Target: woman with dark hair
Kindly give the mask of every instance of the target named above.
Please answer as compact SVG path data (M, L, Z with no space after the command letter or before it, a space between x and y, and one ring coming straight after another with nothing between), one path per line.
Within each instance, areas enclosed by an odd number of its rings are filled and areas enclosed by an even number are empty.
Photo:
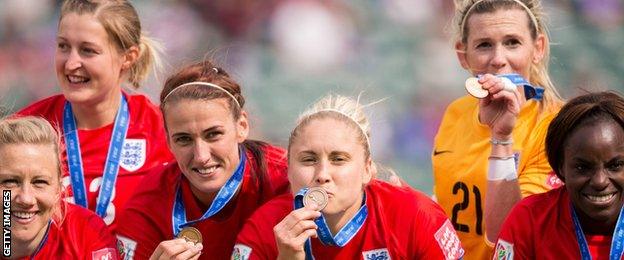
M167 144L178 162L156 170L146 177L120 217L119 238L124 244L127 256L145 259L151 256L155 259L198 259L229 259L236 237L244 221L262 204L271 198L288 191L288 182L286 176L286 156L284 150L263 142L247 139L250 129L247 112L243 108L245 101L240 87L226 72L209 61L203 61L185 67L167 79L160 98L167 136Z
M624 199L624 98L612 92L599 92L580 96L569 101L550 124L546 138L546 150L549 162L557 175L566 185L542 194L534 195L524 199L514 207L503 225L496 247L495 259L621 259L624 248L624 221L622 214Z

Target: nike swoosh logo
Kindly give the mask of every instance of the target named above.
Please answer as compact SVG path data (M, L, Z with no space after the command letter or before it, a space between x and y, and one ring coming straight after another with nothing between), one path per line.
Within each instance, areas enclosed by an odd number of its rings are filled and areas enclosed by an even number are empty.
M436 156L440 154L446 153L450 153L453 151L447 150L443 150L437 151L439 150L434 150L433 155Z

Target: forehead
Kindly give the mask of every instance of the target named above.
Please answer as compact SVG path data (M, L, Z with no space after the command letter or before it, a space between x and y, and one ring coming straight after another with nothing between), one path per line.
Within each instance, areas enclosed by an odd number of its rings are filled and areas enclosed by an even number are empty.
M86 14L68 13L60 20L58 31L58 36L70 40L94 42L102 44L108 41L108 35L102 24L91 14Z
M469 17L467 22L468 36L469 39L498 36L515 35L530 35L529 22L528 16L525 10L515 8L509 9L498 10L494 12L478 13L474 13Z
M55 176L58 169L56 153L53 145L35 144L9 144L0 146L0 174L30 174Z
M190 127L208 128L217 125L224 125L234 120L226 98L216 98L218 99L203 100L182 99L166 104L164 111L164 115L166 120L168 130L175 132L176 129L184 129Z
M570 134L565 141L565 151L572 154L580 154L587 150L590 151L600 150L605 151L615 149L620 151L624 150L624 129L617 123L613 120L609 119L599 119L584 122L572 132Z
M296 150L299 149L320 148L346 150L359 148L362 149L359 139L360 135L359 130L344 120L341 120L326 116L324 117L311 119L307 124L301 127L297 136L293 141L291 148Z

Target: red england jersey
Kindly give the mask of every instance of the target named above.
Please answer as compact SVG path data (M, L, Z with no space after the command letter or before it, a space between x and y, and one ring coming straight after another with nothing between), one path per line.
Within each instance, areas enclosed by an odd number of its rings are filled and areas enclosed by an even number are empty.
M127 204L125 209L120 217L117 231L119 240L124 244L126 255L135 259L148 259L161 241L174 239L172 219L173 206L176 193L176 187L180 184L187 221L199 219L210 205L201 206L191 191L189 182L180 171L176 162L146 176L135 194ZM241 187L236 195L215 215L200 222L191 225L201 232L203 239L203 247L200 259L230 259L236 236L247 218L261 205L275 196L289 192L285 151L280 148L268 145L263 148L267 169L267 178L260 182L255 165L255 159L249 151L246 152L247 158Z
M41 246L40 250L31 257L26 257L23 259L80 259L111 260L120 259L117 247L117 241L104 222L94 213L81 207L67 203L67 208L65 217L60 226L55 222L51 222L47 235L47 238Z
M323 245L318 238L311 238L313 256L318 259L459 259L463 254L463 249L452 225L441 208L425 195L408 187L397 187L381 181L373 180L366 188L366 204L368 208L368 215L362 227L357 233L344 247L330 246ZM293 194L285 194L272 200L257 210L245 224L238 236L235 248L232 254L232 259L277 259L278 253L273 228L277 224L293 210Z
M563 186L545 193L533 195L524 199L514 207L503 224L496 246L494 259L580 259L581 255L574 228L571 212L569 195ZM595 235L585 235L592 259L609 259L609 253L611 241L611 236Z
M130 117L126 138L122 150L119 170L112 196L104 218L105 223L114 230L116 217L137 186L143 176L152 168L172 162L174 158L167 147L162 116L158 108L142 95L128 95L124 93L127 99ZM89 130L78 130L78 135L83 166L85 184L89 209L95 211L97 197L99 193L113 127L113 122L111 124L97 129ZM63 112L66 99L61 95L56 95L37 102L21 110L16 114L26 116L30 115L43 117L62 133ZM64 163L62 184L69 188L67 201L74 203L67 163L67 153L63 151L62 159Z

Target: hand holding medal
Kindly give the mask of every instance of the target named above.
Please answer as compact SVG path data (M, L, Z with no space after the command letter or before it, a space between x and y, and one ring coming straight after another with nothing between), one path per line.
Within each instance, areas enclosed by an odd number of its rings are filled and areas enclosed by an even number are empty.
M468 93L474 97L480 99L487 97L491 93L489 93L488 89L483 88L483 84L479 83L479 78L475 77L469 77L465 82L465 88ZM503 84L503 90L512 92L517 89L517 86L509 79L505 77L500 77Z

